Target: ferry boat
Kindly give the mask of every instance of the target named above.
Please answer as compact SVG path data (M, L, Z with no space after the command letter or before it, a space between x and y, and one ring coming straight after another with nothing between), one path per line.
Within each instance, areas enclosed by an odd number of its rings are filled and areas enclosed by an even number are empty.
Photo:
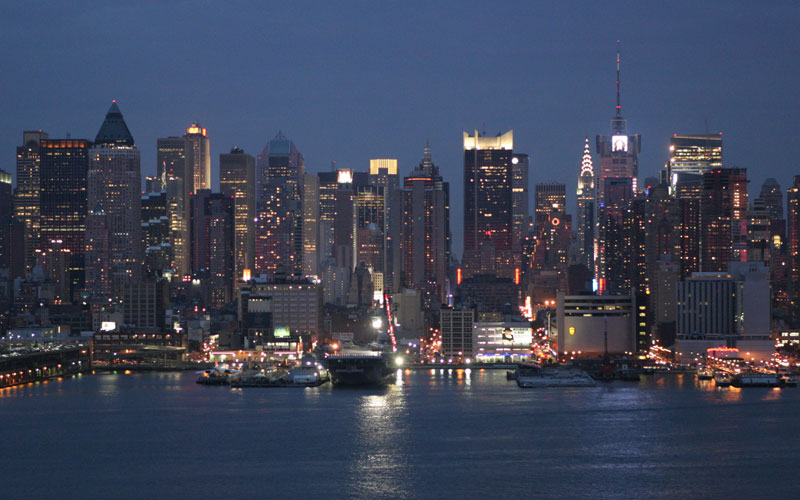
M718 371L715 372L713 377L716 385L722 387L726 387L731 385L731 377L729 373Z
M538 365L520 365L517 369L517 383L519 387L524 388L555 387L588 387L595 386L595 381L584 371L578 368L561 366L545 367Z
M779 378L777 374L771 373L741 373L733 376L730 384L736 387L777 387L779 384Z
M781 387L798 387L798 379L796 375L784 373L779 375L779 383Z

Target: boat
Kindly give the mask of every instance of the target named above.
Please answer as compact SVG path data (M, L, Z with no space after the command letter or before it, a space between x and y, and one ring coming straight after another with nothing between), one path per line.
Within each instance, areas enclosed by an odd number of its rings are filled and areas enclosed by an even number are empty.
M228 364L220 364L211 369L196 372L202 375L196 380L196 384L217 386L222 385L229 385L233 377L241 373L240 370L231 369Z
M299 372L291 373L295 371L294 369L289 372L283 372L278 376L268 376L262 373L257 374L251 377L243 378L231 383L231 387L236 388L290 388L317 387L327 382L328 378L323 372L304 369L295 369Z
M336 386L377 386L385 384L389 381L393 373L393 368L390 363L389 355L370 351L350 352L331 355L326 358L327 367L332 383Z
M782 387L798 387L798 379L796 375L788 374L784 373L779 375L779 385Z
M524 388L555 387L586 387L595 386L595 381L584 371L575 367L557 366L544 366L532 364L524 364L517 367L517 383L519 387Z
M731 384L736 387L777 387L779 384L779 378L777 374L771 373L760 373L755 372L751 373L743 373L737 374L732 377Z
M713 372L710 368L700 365L702 366L698 366L696 372L698 380L711 380L713 377Z
M731 385L731 377L729 373L718 371L714 373L713 377L716 386L726 387Z

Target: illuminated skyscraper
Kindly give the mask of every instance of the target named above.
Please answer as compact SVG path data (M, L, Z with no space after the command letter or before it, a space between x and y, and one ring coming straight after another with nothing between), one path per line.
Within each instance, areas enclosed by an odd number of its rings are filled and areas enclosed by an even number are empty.
M369 181L371 185L382 187L385 194L386 204L385 229L384 240L386 265L382 275L385 290L391 293L399 290L400 284L400 272L402 265L402 254L401 245L403 224L402 215L403 210L402 205L403 204L397 168L397 159L370 159Z
M598 203L602 204L606 201L605 178L632 178L632 190L637 191L638 177L638 155L641 149L641 138L638 134L630 135L626 133L627 123L621 112L620 83L620 54L618 46L617 57L617 92L616 115L611 121L611 135L598 135L596 139L596 145L598 157L598 164L595 169L596 177L595 183Z
M40 222L40 143L42 139L48 139L48 134L41 131L24 131L23 136L23 144L17 148L16 173L17 184L14 197L14 217L24 225L23 243L24 265L26 269L30 269L35 263L35 251L39 246Z
M703 198L701 202L700 226L701 238L701 267L703 272L712 272L727 271L729 260L746 260L746 231L748 202L747 197L747 177L745 168L722 168L703 173Z
M189 195L193 187L193 182L184 182L188 178L187 169L186 150L187 140L182 137L157 138L157 161L158 175L161 179L167 198L167 212L171 232L170 239L173 249L173 260L170 265L175 268L179 276L184 276L191 272L190 264Z
M448 227L449 211L447 204L448 185L439 174L439 169L432 161L430 147L426 145L422 162L404 180L403 198L404 202L403 229L403 268L406 286L422 290L425 308L436 309L448 302L449 285L448 278L448 242L446 232Z
M530 229L529 196L529 155L518 153L512 156L512 170L513 174L512 179L512 217L513 221L512 230L512 247L515 253L520 253L522 250L522 243L524 238Z
M537 183L535 186L535 224L538 228L547 224L551 213L556 212L566 212L566 188L565 184L559 183Z
M256 189L255 176L255 158L238 148L233 148L229 154L220 154L220 189L222 194L234 199L235 223L235 258L234 275L237 280L241 280L244 269L253 269L255 256L255 193Z
M499 277L512 278L514 274L512 249L513 203L512 182L513 130L496 136L481 136L476 129L474 136L463 132L464 166L464 252L463 261L465 278L492 269Z
M141 188L140 155L116 102L112 102L111 106L90 150L87 183L88 206L93 207L99 206L107 219L109 228L110 268L87 259L87 266L102 266L87 273L87 278L103 276L102 281L110 283L110 294L120 298L124 281L141 277L144 254L140 215L141 207ZM111 296L101 293L88 278L87 286L96 299L106 301Z
M320 215L320 195L319 176L311 174L305 174L303 185L303 262L303 272L304 276L319 276L319 271Z
M576 192L577 198L576 228L578 245L582 256L581 263L594 273L594 234L595 202L595 178L588 136L585 143Z
M84 286L85 272L85 237L87 209L87 179L90 141L82 139L42 139L40 143L40 208L40 247L43 254L58 253L63 255L67 271L71 296L75 299L77 291Z
M674 134L670 141L670 157L669 166L671 174L688 174L701 175L713 169L722 167L723 161L723 145L721 132L714 134L692 135L684 135Z
M789 300L788 309L794 326L800 326L800 175L794 176L793 184L787 191L787 229L789 273Z
M192 176L192 183L189 190L192 193L196 192L201 189L211 189L211 169L210 144L207 134L207 129L203 128L196 122L187 128L187 132L184 136L185 142L186 173L191 172Z

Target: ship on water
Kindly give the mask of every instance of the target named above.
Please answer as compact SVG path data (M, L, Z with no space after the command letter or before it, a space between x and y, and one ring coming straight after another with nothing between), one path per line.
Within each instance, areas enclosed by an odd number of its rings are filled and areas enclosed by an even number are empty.
M345 348L335 354L326 357L327 366L331 382L336 386L378 386L386 384L390 379L393 372L392 355L375 349L361 349L354 346Z

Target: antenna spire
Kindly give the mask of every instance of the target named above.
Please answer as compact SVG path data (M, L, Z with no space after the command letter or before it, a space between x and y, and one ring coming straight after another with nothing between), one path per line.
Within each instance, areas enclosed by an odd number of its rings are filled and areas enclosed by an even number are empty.
M620 86L620 40L617 40L617 48L616 69L617 73L616 86L616 117L621 119L621 109Z
M621 67L620 46L620 41L617 39L617 47L616 70L617 74L616 85L616 112L615 116L611 121L612 134L616 135L620 135L624 134L626 127L626 122L622 115L621 110L620 74Z

